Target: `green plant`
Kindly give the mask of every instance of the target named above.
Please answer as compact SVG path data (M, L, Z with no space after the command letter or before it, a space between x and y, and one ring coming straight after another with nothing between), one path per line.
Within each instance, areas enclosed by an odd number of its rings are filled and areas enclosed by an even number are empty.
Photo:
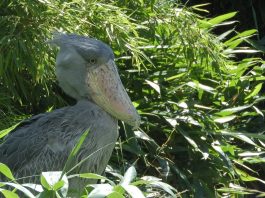
M121 124L121 137L116 147L111 163L114 170L122 173L134 163L139 175L150 175L161 178L176 188L182 197L215 197L227 195L238 197L244 194L253 194L263 196L264 181L262 179L265 173L264 166L264 112L262 108L264 104L263 84L264 80L264 61L255 55L261 51L249 46L251 36L255 35L256 29L237 32L232 28L218 36L211 34L214 29L226 25L233 25L235 21L229 21L236 13L229 13L211 19L207 19L195 14L193 9L203 10L202 6L188 8L173 1L145 1L141 0L131 1L124 0L114 1L71 1L67 2L53 1L38 1L35 5L26 0L17 2L2 2L0 6L4 11L0 20L1 31L0 80L1 85L0 106L4 113L0 115L1 122L9 115L8 122L3 122L2 129L7 128L20 118L13 115L37 113L62 106L72 102L67 96L63 95L56 85L53 72L54 54L44 43L54 29L58 29L96 37L110 44L114 51L122 80L142 118L141 128L135 131Z

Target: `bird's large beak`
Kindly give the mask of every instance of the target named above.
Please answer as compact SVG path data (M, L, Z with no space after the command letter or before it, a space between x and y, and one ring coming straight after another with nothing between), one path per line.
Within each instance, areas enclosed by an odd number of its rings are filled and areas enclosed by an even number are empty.
M113 60L108 60L110 61L106 64L98 66L99 67L89 69L88 75L87 82L92 92L91 97L94 102L106 111L116 118L123 121L128 124L134 126L136 129L140 123L140 117L137 112L130 99L121 81L115 64Z

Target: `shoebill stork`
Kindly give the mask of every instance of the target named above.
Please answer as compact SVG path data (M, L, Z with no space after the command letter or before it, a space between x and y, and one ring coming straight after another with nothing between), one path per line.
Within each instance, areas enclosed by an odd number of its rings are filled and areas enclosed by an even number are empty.
M76 163L90 155L92 156L82 164L78 171L80 173L90 172L102 174L106 167L109 160L118 136L118 126L117 121L121 120L134 127L138 127L140 122L140 118L121 82L114 60L114 56L113 52L109 46L98 40L79 35L58 33L49 42L61 47L56 59L56 76L60 86L65 93L77 100L76 105L66 107L49 112L37 115L29 119L24 121L11 132L0 146L0 162L8 165L11 169L17 178L28 176L37 175L44 171L57 171L62 170L70 152L82 134L89 128L89 133L80 151L75 160ZM31 177L27 181L34 182L39 181L39 177ZM77 185L74 181L72 184Z

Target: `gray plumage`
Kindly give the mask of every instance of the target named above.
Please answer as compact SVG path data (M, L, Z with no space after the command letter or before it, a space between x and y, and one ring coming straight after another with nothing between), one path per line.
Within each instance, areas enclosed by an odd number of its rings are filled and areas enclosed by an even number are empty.
M68 157L70 152L77 141L84 132L89 129L89 134L75 160L75 164L91 154L93 155L81 165L77 172L93 172L99 174L103 172L109 160L116 141L118 136L118 131L117 118L135 127L139 127L140 118L132 104L120 80L114 61L114 56L112 51L109 46L100 41L82 36L57 33L51 43L58 45L60 49L56 59L56 74L59 84L64 91L78 101L76 105L55 110L55 111L38 115L24 121L11 132L5 139L4 143L0 145L0 162L7 164L11 169L17 178L34 175L38 175L44 171L57 171L62 170ZM38 181L39 177L32 177L23 181ZM74 186L82 189L82 186L73 182Z
M77 158L81 159L83 155L87 156L91 154L91 160L87 160L86 166L89 171L97 173L102 173L102 167L106 166L110 156L112 150L116 141L118 135L117 126L117 121L111 116L92 102L81 100L76 105L59 109L49 113L40 114L22 122L14 131L13 130L0 147L0 158L1 162L7 164L18 177L36 175L40 174L43 171L57 171L62 170L63 166L73 147L77 142L81 135L88 129L90 131L84 143L85 147L82 148L80 153ZM108 154L105 159L100 159L107 151ZM35 178L29 178L29 181L35 181ZM93 157L92 153L98 150Z

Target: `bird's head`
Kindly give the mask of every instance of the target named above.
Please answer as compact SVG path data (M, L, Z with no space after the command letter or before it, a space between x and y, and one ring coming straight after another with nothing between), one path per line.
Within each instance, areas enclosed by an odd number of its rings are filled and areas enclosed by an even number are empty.
M114 54L110 47L104 43L98 40L82 36L70 34L56 33L53 40L49 41L49 42L61 47L56 59L56 76L62 89L70 96L78 100L88 99L91 100L114 117L125 122L131 126L138 127L140 122L140 118L127 93L120 79L114 60Z

